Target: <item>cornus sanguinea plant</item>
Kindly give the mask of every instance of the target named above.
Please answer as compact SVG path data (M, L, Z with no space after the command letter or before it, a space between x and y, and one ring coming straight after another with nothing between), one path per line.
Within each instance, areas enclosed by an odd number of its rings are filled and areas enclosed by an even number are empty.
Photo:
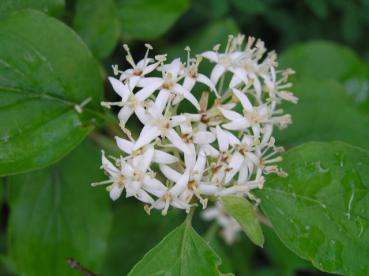
M107 189L112 200L117 200L125 190L126 197L134 197L145 203L145 210L159 209L165 216L170 206L188 211L194 206L207 207L209 201L216 202L218 197L232 195L254 199L251 193L252 189L262 189L265 183L265 174L275 173L282 177L288 174L277 166L282 159L279 154L284 149L276 146L273 131L274 127L285 128L291 123L291 117L278 107L283 100L297 103L297 99L288 89L292 86L287 80L293 70L278 70L277 55L273 52L267 52L262 41L250 37L244 44L244 35L230 36L224 52L218 44L213 49L191 57L190 47L186 47L187 58L184 62L178 58L168 62L166 55L150 56L151 46L146 44L147 52L142 60L135 62L127 45L123 46L127 53L126 60L133 67L122 72L117 66L113 66L115 77L109 77L110 84L121 99L116 102L102 102L104 107L118 106L120 110L118 116L125 137L116 137L117 146L122 150L121 156L107 158L102 152L102 167L110 179L96 184L108 184ZM234 240L233 233L238 231L239 227L224 217L221 205L217 204L203 215L207 218L217 218L225 228L224 232L228 241ZM126 122L132 118L133 113L144 126L138 136L133 138L130 130L126 128ZM210 74L201 71L202 65L206 61L213 66ZM194 112L178 112L183 104L189 104Z

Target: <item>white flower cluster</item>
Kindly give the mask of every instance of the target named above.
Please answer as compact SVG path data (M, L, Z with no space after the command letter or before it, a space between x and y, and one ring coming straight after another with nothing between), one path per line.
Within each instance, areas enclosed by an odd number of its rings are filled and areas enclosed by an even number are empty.
M133 67L121 72L116 65L112 67L117 78L109 77L110 82L114 90L122 99L117 102L102 102L105 107L117 106L121 108L118 115L121 127L127 139L116 137L116 143L122 151L122 156L108 160L103 152L102 165L110 180L95 184L109 184L108 189L111 198L116 201L125 189L126 197L132 196L145 203L145 210L149 212L152 208L159 209L165 214L170 206L188 211L191 207L200 202L205 209L208 199L226 195L247 195L250 190L263 187L265 174L274 173L284 176L286 174L275 164L282 159L277 155L284 149L275 146L275 139L271 136L274 126L283 128L291 123L290 115L285 114L278 107L282 100L297 102L297 97L285 90L292 86L286 80L293 70L277 71L276 53L272 52L267 53L263 42L250 37L244 47L244 35L229 38L226 49L222 52L219 45L192 58L187 46L187 61L183 62L178 58L166 63L166 55L159 55L154 58L148 57L152 47L148 44L145 57L136 64L133 59L128 47L124 45L127 54L126 59ZM134 113L143 126L141 133L135 140L125 125ZM181 101L187 101L198 111L194 113L178 112ZM203 61L213 64L213 68L209 77L199 71Z

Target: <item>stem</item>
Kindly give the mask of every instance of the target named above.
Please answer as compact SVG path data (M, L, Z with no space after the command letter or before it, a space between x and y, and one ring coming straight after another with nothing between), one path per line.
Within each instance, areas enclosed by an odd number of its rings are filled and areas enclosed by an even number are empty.
M191 225L192 220L195 210L196 207L192 207L187 215L186 219L186 223L189 225Z

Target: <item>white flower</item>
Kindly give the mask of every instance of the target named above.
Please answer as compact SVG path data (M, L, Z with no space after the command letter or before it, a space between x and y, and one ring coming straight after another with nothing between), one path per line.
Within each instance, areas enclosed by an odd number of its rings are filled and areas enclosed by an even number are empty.
M153 209L159 209L164 216L171 207L188 211L192 207L200 205L205 209L210 202L215 202L215 206L207 210L204 217L217 219L223 228L222 232L227 242L233 242L240 228L237 222L223 212L222 207L216 203L219 196L230 195L252 198L252 190L264 188L266 174L275 173L283 177L287 174L277 165L282 159L279 154L284 149L276 146L273 131L275 127L283 128L292 122L289 114L285 114L279 106L282 101L297 102L297 98L288 90L292 85L286 81L293 70L278 70L277 55L273 52L267 53L262 41L249 38L243 47L244 36L240 35L235 37L231 36L224 51L217 45L213 50L201 53L194 58L190 58L189 47L186 64L178 58L167 63L165 54L149 58L149 44L144 58L136 64L128 48L124 46L128 54L126 59L132 67L122 71L113 66L116 78L109 78L114 90L121 98L119 102L103 103L107 108L113 105L122 107L117 116L123 131L129 138L114 137L122 153L114 162L109 161L103 153L102 160L103 168L110 179L96 184L109 184L108 188L111 199L116 200L125 191L127 197L134 197L145 203L145 209L148 213ZM138 135L132 130L126 129L125 125L133 113L144 126ZM198 111L193 113L180 112L182 99L188 100ZM209 61L214 66L209 77L201 71L200 63ZM192 91L202 91L198 88L205 90L197 99Z

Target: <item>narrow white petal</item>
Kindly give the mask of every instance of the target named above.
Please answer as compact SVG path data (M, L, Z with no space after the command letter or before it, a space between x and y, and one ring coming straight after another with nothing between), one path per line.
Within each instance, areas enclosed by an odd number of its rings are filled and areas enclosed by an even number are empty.
M173 79L177 79L178 74L182 66L182 64L180 60L180 58L176 58L169 64L165 64L164 66L164 70L172 75Z
M186 77L184 80L183 85L182 85L186 90L191 91L196 82L196 80L194 78L190 77Z
M145 191L141 189L139 190L138 190L135 196L136 198L142 202L149 204L155 203L154 202L154 201L152 197Z
M120 81L112 77L110 77L108 78L115 92L121 97L123 102L126 102L128 98L131 93L126 85L125 85Z
M127 105L126 105L122 108L121 108L118 114L118 119L125 124L133 113L133 109L131 108Z
M213 91L217 90L216 89L214 84L209 78L204 75L199 73L197 77L197 81L202 83L206 85Z
M143 101L145 100L152 95L154 91L158 89L163 83L164 81L161 79L151 82L151 83L144 87L135 94L136 99L139 101Z
M185 121L186 123L187 117L184 115L175 115L177 116L172 116L171 119L170 123L172 127L175 127L184 123Z
M231 130L244 130L250 126L250 125L246 118L240 118L242 119L232 120L234 121L221 125L225 128Z
M138 105L136 106L134 111L137 117L140 121L141 123L145 125L146 124L149 122L149 117L148 117L145 109L142 105Z
M245 85L247 85L249 81L248 80L247 74L246 70L242 68L237 67L235 68L230 68L230 71L236 76L243 81Z
M253 85L256 92L256 94L260 96L262 91L261 84L258 78L254 75L253 78Z
M252 130L255 137L255 138L259 138L260 136L260 126L258 125L254 126L252 126Z
M133 91L135 87L136 87L141 78L140 76L136 76L134 75L127 78L127 84L131 92L132 91Z
M170 193L175 196L179 195L182 191L186 189L189 179L189 172L187 171L179 177L176 182L174 186L170 189Z
M162 196L167 190L167 187L164 185L158 180L154 178L147 176L145 176L143 180L143 184L142 188L144 189L151 194L152 194L158 197Z
M212 157L216 157L215 158L219 156L219 151L215 149L215 148L210 145L203 145L201 148L202 152L203 150L205 154Z
M224 66L217 64L213 69L211 73L211 78L210 78L213 84L216 85L221 76L224 74L225 70Z
M160 131L157 127L148 125L146 125L142 130L139 137L134 146L133 150L136 150L145 145L149 143L160 135Z
M240 170L238 180L238 184L246 184L247 180L248 180L249 173L248 169L244 168L246 166L241 166L245 169Z
M198 189L200 193L200 194L209 195L215 195L220 189L220 188L214 185L209 184L205 183L200 183Z
M151 84L156 82L163 81L163 79L158 77L146 77L144 78L140 78L138 83L137 84L138 87L145 87Z
M198 101L197 100L188 90L184 89L181 85L177 84L175 84L173 90L181 95L189 101L199 110L200 110L200 106Z
M219 108L223 115L223 116L229 120L235 120L239 119L244 118L243 116L238 113L234 111L222 108Z
M161 89L158 95L155 100L155 105L160 112L163 112L167 104L170 94L170 92L169 91L165 89Z
M196 133L195 133L193 137L193 140L195 144L209 144L215 141L216 138L214 134L208 131L200 131Z
M170 167L166 165L160 165L159 167L161 172L162 172L165 177L171 181L176 182L181 176L182 175Z
M220 151L224 151L223 152L228 150L229 144L228 137L224 130L222 130L217 124L216 129L216 134Z
M231 145L235 145L240 144L240 140L234 135L231 132L227 131L226 131L228 138L229 142Z
M243 162L244 158L240 153L236 152L232 155L229 165L230 171L226 173L225 182L226 183L227 183L232 180L235 175L237 174L240 169ZM241 169L245 169L247 168L243 168Z
M237 86L241 83L242 83L242 80L235 75L234 74L230 82L229 86L231 89Z
M161 164L169 164L174 163L178 161L178 158L174 156L163 151L157 150L155 150L154 153L153 160L151 161Z
M150 73L154 70L156 69L159 64L158 62L156 63L155 63L148 65L143 69L143 73L141 74L145 75Z
M194 173L198 174L197 175L196 180L201 180L198 178L201 178L205 169L207 158L206 160L206 156L204 152L200 151L197 158L195 165L193 169Z
M121 150L128 154L131 154L133 149L134 143L130 141L119 137L117 136L115 136L115 139L118 146Z
M195 165L196 161L196 149L194 144L187 144L188 150L184 152L184 156L185 166L188 170L192 169Z
M243 93L237 89L234 89L232 90L234 94L240 101L243 107L246 111L251 112L254 110L252 105L247 96Z
M263 145L269 142L270 139L272 134L273 129L273 125L272 124L268 124L264 126L263 131L263 135L261 143Z
M109 193L110 197L113 201L117 200L121 195L124 188L124 186L120 187L121 186L115 185L113 184L111 189Z
M143 155L142 154L141 159L138 165L138 170L143 173L147 173L146 172L150 166L151 163L154 155L154 148L151 144L145 151Z
M166 136L171 143L176 147L183 152L185 152L189 149L188 148L181 138L177 133L177 132L172 129L170 129L166 132Z
M118 175L119 174L120 174L119 170L106 158L105 153L106 152L102 151L102 165L105 171L113 177Z
M214 62L218 62L219 58L218 59L219 54L217 52L213 51L207 51L200 54L200 55L205 58L206 58L211 61Z

